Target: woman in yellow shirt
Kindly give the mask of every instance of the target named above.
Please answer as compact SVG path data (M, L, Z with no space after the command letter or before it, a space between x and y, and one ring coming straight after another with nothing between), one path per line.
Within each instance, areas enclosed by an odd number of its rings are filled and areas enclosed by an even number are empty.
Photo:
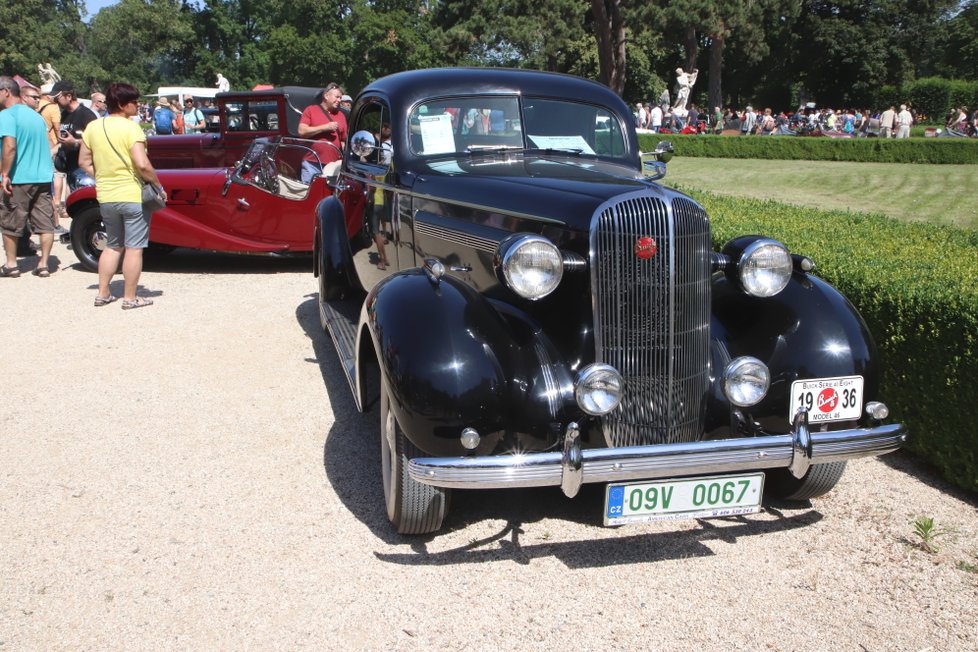
M124 250L125 254L122 266L124 285L122 308L129 309L147 306L153 303L149 298L135 296L142 268L143 251L148 245L151 213L143 210L141 192L143 183L150 183L161 188L160 181L147 155L145 134L139 125L131 119L138 111L139 92L130 84L114 83L109 85L106 97L109 116L90 122L83 135L79 158L80 167L95 177L97 197L107 236L107 247L99 258L99 288L94 304L97 308L112 302L118 298L111 294L109 285Z

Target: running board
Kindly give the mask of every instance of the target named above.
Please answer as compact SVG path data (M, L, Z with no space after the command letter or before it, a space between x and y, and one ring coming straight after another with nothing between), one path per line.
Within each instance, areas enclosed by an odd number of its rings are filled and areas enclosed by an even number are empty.
M358 411L363 411L356 381L356 349L357 327L361 305L357 302L348 300L333 300L328 302L319 301L320 314L322 325L332 338L339 361L350 386Z

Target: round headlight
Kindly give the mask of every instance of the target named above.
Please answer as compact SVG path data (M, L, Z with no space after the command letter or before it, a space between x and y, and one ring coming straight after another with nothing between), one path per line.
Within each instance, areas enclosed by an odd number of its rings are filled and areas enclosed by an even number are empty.
M541 299L555 290L562 278L563 266L561 253L555 245L544 237L533 235L524 235L507 245L502 256L502 272L507 286L520 296L532 300Z
M785 288L791 276L793 264L790 254L786 246L779 242L773 240L761 239L750 244L744 251L738 263L738 269L742 286L747 293L759 297L769 297L777 294Z
M734 359L725 368L723 377L724 385L724 394L731 403L739 407L748 407L756 404L762 400L766 394L770 383L770 371L764 363L753 357L746 356Z
M586 367L579 373L575 388L575 397L578 404L583 411L589 414L599 416L609 413L619 405L622 399L623 387L622 377L616 369L607 364L595 363Z

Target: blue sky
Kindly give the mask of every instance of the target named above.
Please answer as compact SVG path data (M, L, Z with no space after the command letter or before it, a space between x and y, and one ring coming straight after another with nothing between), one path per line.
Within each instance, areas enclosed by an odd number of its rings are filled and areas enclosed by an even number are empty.
M105 7L117 4L119 0L85 0L86 9L90 18L94 16L99 10Z

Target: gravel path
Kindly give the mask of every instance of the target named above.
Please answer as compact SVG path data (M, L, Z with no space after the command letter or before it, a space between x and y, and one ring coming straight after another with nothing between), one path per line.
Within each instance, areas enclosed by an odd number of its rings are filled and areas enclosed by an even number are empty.
M854 462L834 494L799 507L771 506L762 514L724 520L645 524L613 529L600 527L602 489L589 486L572 502L555 490L458 493L445 534L408 540L390 533L382 507L375 414L358 415L328 338L319 331L314 281L305 262L180 252L148 263L142 293L155 299L155 306L124 313L117 304L94 309L95 275L78 270L69 249L54 246L63 267L50 278L1 279L4 393L0 429L0 650L315 649L504 650L602 649L955 650L978 650L978 513L976 499L950 489L905 454ZM931 516L942 530L936 554L918 548L912 522L920 514Z

